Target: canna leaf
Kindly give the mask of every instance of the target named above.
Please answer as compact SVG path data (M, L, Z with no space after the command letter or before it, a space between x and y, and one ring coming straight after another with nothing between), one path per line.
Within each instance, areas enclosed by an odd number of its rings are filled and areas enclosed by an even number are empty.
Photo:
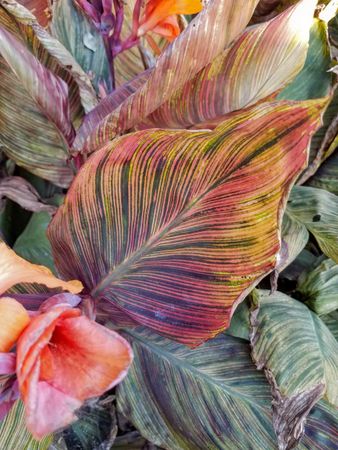
M51 29L52 35L58 39L70 52L86 73L90 74L94 85L97 89L99 83L105 83L108 87L111 82L108 61L103 41L101 36L84 15L80 9L75 7L73 0L58 0L53 3L53 12L51 24Z
M323 253L338 263L338 197L324 190L310 187L299 186L295 186L291 192L287 207L287 214L305 226L315 237Z
M46 27L49 25L50 17L50 5L48 0L19 0L19 3L32 12L37 19L41 26Z
M188 349L184 346L163 338L142 327L124 333L133 346L134 362L126 378L117 388L117 400L118 410L128 417L144 437L160 447L168 450L195 449L223 450L248 448L261 449L276 449L272 426L270 411L270 394L264 375L257 371L250 357L250 349L247 342L225 335L221 335L195 350Z
M328 314L338 309L338 266L334 261L327 259L319 264L315 269L307 273L302 274L298 281L297 291L302 295L302 299L305 300L308 306L319 315Z
M258 0L215 0L208 3L201 13L191 22L187 28L159 57L155 67L145 84L133 95L116 110L106 116L99 126L88 136L80 131L74 144L75 151L88 150L92 151L98 148L118 134L131 128L155 110L168 99L182 86L208 64L236 38L248 23Z
M303 304L280 292L276 292L271 295L266 291L260 291L258 308L251 316L253 331L251 335L252 355L258 369L264 369L272 388L273 401L273 421L280 448L291 448L300 438L304 431L304 421L312 406L324 395L333 405L338 406L338 390L337 386L338 372L338 344L323 322Z
M56 39L51 36L38 22L32 13L14 0L0 0L0 4L3 8L0 11L1 24L5 21L4 27L8 26L10 21L11 32L13 33L13 26L16 31L14 33L16 37L27 43L29 48L39 60L43 64L55 74L61 77L68 85L70 89L70 103L73 120L77 120L82 111L81 104L86 112L92 109L97 103L97 98L89 77L64 46Z
M278 98L285 100L308 100L308 99L324 97L329 94L333 79L332 74L328 71L331 67L331 59L327 33L327 24L321 20L315 19L311 27L310 32L309 45L304 66L295 79L279 94ZM299 21L299 33L303 28ZM305 1L304 6L307 6Z
M321 316L321 318L326 325L329 329L337 341L338 341L338 312L337 310L329 314Z
M142 435L159 447L169 450L235 450L252 449L273 450L277 449L276 438L273 433L271 417L271 398L266 379L255 368L250 356L250 348L247 342L225 335L221 335L192 351L181 345L160 337L143 328L126 331L125 335L132 344L134 353L134 361L125 380L117 387L117 408L141 431ZM330 450L338 444L336 429L337 421L337 412L322 400L310 413L306 426L306 434L296 450ZM129 443L128 449L133 448Z
M7 155L20 165L36 174L61 186L68 186L72 177L72 172L66 163L69 156L69 147L74 137L74 130L70 121L67 85L41 64L20 41L2 27L0 27L0 85L0 128L1 134L0 141Z
M74 181L65 201L52 221L48 231L57 268L66 277L80 279L93 298L112 305L113 316L118 313L179 341L194 346L214 336L229 325L229 320L236 306L260 279L273 270L280 244L280 222L286 199L293 182L306 163L308 140L319 124L320 113L326 102L322 100L302 103L271 103L261 104L228 116L227 120L212 132L152 130L131 134L115 140L98 152L83 167Z
M303 67L308 47L309 33L316 1L301 1L296 5L269 22L250 28L241 35L231 47L223 52L172 96L169 101L162 105L141 125L142 127L187 128L198 124L202 127L206 128L220 121L224 115L232 111L245 107L273 94L281 89L293 79ZM324 97L327 93L316 97Z
M338 153L336 152L322 163L318 170L314 175L308 182L310 186L324 190L326 190L338 196Z
M55 269L52 254L51 247L46 235L47 227L52 217L46 212L33 213L26 227L15 242L13 249L19 256L35 264L46 266L55 274Z
M21 450L48 450L52 442L52 435L48 435L39 441L35 440L31 434L27 429L25 423L25 417L23 403L19 400L10 411L2 423L0 423L0 448L8 450L20 449Z

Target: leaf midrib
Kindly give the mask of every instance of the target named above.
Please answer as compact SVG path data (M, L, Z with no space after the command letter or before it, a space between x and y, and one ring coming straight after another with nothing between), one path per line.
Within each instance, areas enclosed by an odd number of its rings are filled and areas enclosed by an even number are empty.
M200 378L208 384L214 387L215 386L219 388L231 397L235 397L240 399L241 401L249 403L256 408L260 408L262 410L268 415L268 409L261 404L256 402L248 395L244 394L231 386L227 385L225 382L223 383L211 378L211 377L200 371L192 365L185 362L180 359L167 351L160 348L153 344L149 340L143 339L138 333L133 333L131 329L125 330L124 328L124 334L129 334L132 338L137 340L144 346L152 351L162 359L166 359L174 366L179 367L179 369L185 369L189 371L195 375L193 376Z

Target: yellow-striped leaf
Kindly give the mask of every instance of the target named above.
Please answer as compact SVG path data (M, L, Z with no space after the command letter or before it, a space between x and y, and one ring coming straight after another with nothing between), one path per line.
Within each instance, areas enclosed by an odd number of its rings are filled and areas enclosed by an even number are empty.
M86 291L107 307L111 306L111 319L116 319L117 313L184 343L194 346L215 335L228 326L230 318L236 306L256 283L274 268L280 245L280 222L287 196L295 179L306 163L309 139L318 126L322 109L325 104L324 100L299 103L280 102L261 104L230 115L227 120L212 132L152 130L131 134L115 140L99 151L83 166L49 228L49 233L57 268L67 278L81 279Z
M84 146L86 142L86 149L92 151L98 148L118 134L131 128L154 111L167 100L189 80L193 78L201 69L207 65L235 39L244 29L251 17L258 0L215 0L208 3L201 13L192 21L184 32L160 55L154 68L145 84L133 95L128 98L119 108L107 115L100 125L88 136L80 132L74 144L74 150L85 150Z

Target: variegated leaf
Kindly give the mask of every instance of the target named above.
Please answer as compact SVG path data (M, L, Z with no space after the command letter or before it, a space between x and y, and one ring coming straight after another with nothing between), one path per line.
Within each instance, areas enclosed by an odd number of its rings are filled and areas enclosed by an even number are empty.
M77 117L80 112L81 103L86 112L92 109L97 103L97 98L93 87L88 76L64 46L56 39L51 36L38 22L32 13L14 0L0 0L0 4L3 8L0 15L1 23L3 18L3 10L7 11L8 19L15 23L15 27L20 31L15 35L22 34L21 39L28 42L35 56L48 68L55 74L59 76L66 81L70 88L70 102L73 112L72 117Z
M319 315L328 314L338 309L338 266L334 261L327 259L322 262L312 271L302 274L298 281L297 290L302 296L302 300L304 300L309 307Z
M324 100L299 103L280 102L261 104L228 116L227 120L212 132L152 130L131 134L115 140L95 154L83 167L74 181L63 205L58 211L49 228L49 234L57 267L64 276L81 280L92 297L111 306L111 318L115 320L122 315L156 330L181 342L194 346L215 335L228 326L230 318L236 306L260 279L273 270L280 245L280 222L287 196L295 178L306 163L309 138L319 125L321 112L325 104Z
M310 187L295 186L292 190L287 207L287 212L292 218L305 225L308 230L314 235L323 253L338 263L338 197L324 190Z
M188 27L159 57L153 71L144 85L133 95L128 98L119 108L107 115L97 128L93 130L89 136L80 131L74 144L74 150L92 151L98 148L118 134L133 127L154 111L188 81L194 77L201 69L207 65L235 39L246 26L259 0L215 0L208 3L201 13L190 23Z
M302 68L307 54L309 33L316 1L305 1L300 2L295 6L269 22L250 28L241 35L231 47L223 52L172 96L169 101L164 104L148 117L141 127L188 128L197 124L201 127L207 128L219 122L225 114L242 108L274 94L292 80Z
M304 422L308 413L316 402L324 395L333 405L338 406L338 344L323 322L303 304L280 292L276 292L271 295L266 291L259 291L258 309L251 314L251 321L253 328L251 335L252 355L257 367L264 370L272 388L273 402L273 421L280 448L291 448L300 438L304 431Z
M56 38L66 47L83 69L92 79L94 85L97 89L99 83L104 83L107 87L111 85L109 64L104 45L101 35L89 21L80 9L75 6L74 0L55 0L53 4L51 27L51 33Z
M68 100L68 88L64 81L55 75L41 64L17 38L0 26L0 129L1 133L0 140L6 154L18 164L38 175L55 183L60 186L68 186L72 177L72 172L67 163L69 156L69 147L73 140L75 133L70 120L70 112Z

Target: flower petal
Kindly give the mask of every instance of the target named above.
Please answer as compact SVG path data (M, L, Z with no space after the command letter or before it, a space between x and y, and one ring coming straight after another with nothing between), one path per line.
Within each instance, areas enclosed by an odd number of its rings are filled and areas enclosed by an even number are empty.
M132 360L132 351L128 342L117 333L102 326L90 320L85 316L63 319L56 327L51 341L52 345L49 348L52 355L54 372L53 377L50 381L53 385L69 395L73 395L77 398L83 400L101 395L107 390L119 383L127 373Z
M13 286L19 283L37 283L45 285L50 288L54 288L58 287L68 291L74 294L81 292L83 288L81 281L74 280L66 282L55 277L50 270L43 266L32 264L20 257L4 243L0 242L0 265L1 269L0 276L0 293L5 292Z
M12 348L23 331L26 328L30 321L29 315L25 308L16 300L8 297L2 297L0 300L0 352L8 352ZM1 370L1 363L0 368Z
M202 8L202 4L201 0L148 0L145 11L144 19L138 31L138 35L141 36L154 29L158 24L162 22L168 17L173 15L184 14L194 14L200 12Z

